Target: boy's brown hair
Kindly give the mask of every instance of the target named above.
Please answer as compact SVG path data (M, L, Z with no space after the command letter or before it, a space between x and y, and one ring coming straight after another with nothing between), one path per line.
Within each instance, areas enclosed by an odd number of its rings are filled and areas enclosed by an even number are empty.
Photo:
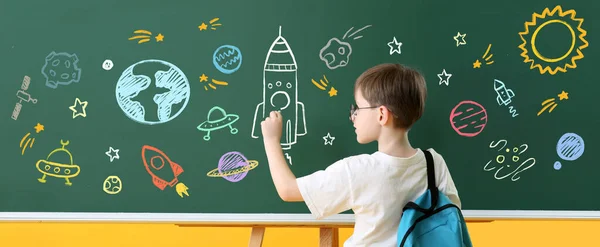
M370 68L361 74L356 81L354 91L360 90L364 98L373 106L385 106L394 114L394 126L400 128L408 130L423 114L427 95L426 82L422 75L414 69L398 64L385 63Z

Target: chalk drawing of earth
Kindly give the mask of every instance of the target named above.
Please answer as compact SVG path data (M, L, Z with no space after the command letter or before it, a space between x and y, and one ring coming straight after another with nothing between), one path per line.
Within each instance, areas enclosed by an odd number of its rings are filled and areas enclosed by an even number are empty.
M141 124L152 125L165 123L175 118L185 109L190 97L190 86L187 78L183 72L173 64L160 60L149 59L141 61L134 64L125 69L118 80L116 87L116 98L120 107L127 117Z

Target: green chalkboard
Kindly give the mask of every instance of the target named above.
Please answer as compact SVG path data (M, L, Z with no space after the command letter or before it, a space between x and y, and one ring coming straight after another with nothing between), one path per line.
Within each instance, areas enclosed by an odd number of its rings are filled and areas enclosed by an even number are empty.
M2 110L0 146L3 158L0 176L0 212L249 213L309 213L304 203L285 203L278 197L270 176L260 132L260 121L266 112L280 108L285 119L282 145L295 176L305 176L350 155L376 152L376 143L358 145L349 116L355 78L368 68L381 63L400 63L419 69L427 80L428 96L425 114L409 133L414 147L433 148L443 155L451 171L465 210L560 210L589 211L598 209L600 199L589 195L596 191L594 179L600 170L592 158L600 140L600 111L594 108L599 87L594 67L600 60L593 46L600 4L590 1L371 1L229 1L83 1L67 0L30 2L11 0L2 2L0 10L2 76L0 106Z

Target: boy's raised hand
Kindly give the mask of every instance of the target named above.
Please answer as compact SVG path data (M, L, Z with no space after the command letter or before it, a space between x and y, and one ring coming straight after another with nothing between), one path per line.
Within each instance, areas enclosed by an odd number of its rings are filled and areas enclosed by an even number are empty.
M282 117L280 112L278 111L271 111L269 116L264 120L261 123L261 127L263 138L264 141L271 140L275 140L278 142L280 141L282 133Z

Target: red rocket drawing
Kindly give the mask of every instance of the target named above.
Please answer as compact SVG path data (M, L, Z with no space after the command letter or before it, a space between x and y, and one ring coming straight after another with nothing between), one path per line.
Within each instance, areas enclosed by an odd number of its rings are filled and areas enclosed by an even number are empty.
M145 144L142 148L142 152L141 154L144 166L149 174L151 175L153 184L157 187L162 190L168 185L171 187L176 186L176 190L179 195L183 198L183 194L189 196L187 191L188 187L178 181L178 176L184 171L182 167L178 164L174 162L163 152L157 148ZM161 172L159 176L157 173L161 171L166 165L171 168L169 172ZM148 163L147 157L151 157ZM145 156L147 152L150 156Z

